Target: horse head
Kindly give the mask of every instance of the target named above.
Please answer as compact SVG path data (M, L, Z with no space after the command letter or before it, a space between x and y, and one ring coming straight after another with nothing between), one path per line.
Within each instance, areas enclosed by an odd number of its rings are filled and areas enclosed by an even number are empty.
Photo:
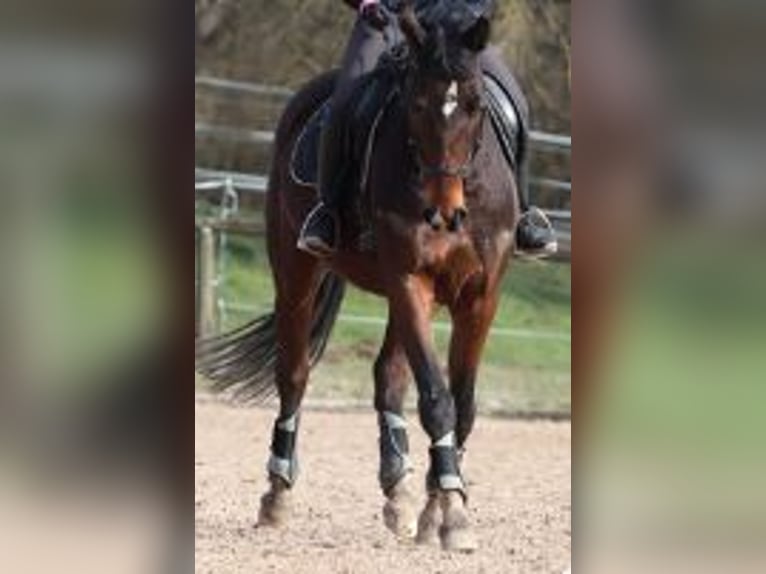
M438 2L439 9L418 17L409 2L400 14L399 23L409 46L409 55L402 100L405 111L410 145L426 207L424 217L433 228L447 227L451 231L459 230L467 214L464 185L481 142L485 113L482 76L479 64L479 54L487 46L490 30L489 18L461 8L465 2Z

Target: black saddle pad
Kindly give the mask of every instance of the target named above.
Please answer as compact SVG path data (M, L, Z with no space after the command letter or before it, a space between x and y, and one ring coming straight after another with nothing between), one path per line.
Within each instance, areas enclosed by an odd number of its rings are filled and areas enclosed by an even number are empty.
M351 186L351 194L343 194L344 197L354 197L364 184L378 124L395 92L395 85L388 74L374 73L361 79L355 88L349 106L349 119L345 128L345 147L348 157L348 164L353 167L346 175L344 185ZM296 142L291 160L291 176L299 184L312 187L317 187L319 164L319 147L322 130L329 113L329 98L313 114L304 127Z
M319 153L318 153L321 134L328 110L329 100L326 100L314 113L304 127L296 142L291 159L291 176L296 183L307 186L316 187L318 179Z

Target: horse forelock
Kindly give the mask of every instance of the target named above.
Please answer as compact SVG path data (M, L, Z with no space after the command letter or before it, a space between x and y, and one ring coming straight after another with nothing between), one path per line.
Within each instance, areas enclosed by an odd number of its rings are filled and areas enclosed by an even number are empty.
M494 4L491 0L471 2L463 0L442 0L433 3L427 8L419 12L419 21L426 34L425 45L416 53L417 64L421 71L430 76L435 76L447 81L464 81L476 73L476 65L479 49L466 42L466 34L475 29L477 24L483 20L488 22L491 18Z
M459 35L442 24L427 25L428 40L424 48L414 55L414 66L420 74L426 77L449 82L456 81L461 82L470 79L477 71L478 54L462 45Z

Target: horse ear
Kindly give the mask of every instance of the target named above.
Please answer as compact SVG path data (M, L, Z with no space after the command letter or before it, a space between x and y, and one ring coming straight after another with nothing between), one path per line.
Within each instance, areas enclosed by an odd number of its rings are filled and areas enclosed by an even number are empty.
M491 32L491 28L489 19L485 17L481 17L465 32L464 32L461 39L464 46L468 49L474 52L480 52L485 49L489 42Z
M427 39L427 35L419 21L412 5L410 2L405 2L401 10L399 17L399 21L400 27L408 42L414 49L420 49L424 47Z

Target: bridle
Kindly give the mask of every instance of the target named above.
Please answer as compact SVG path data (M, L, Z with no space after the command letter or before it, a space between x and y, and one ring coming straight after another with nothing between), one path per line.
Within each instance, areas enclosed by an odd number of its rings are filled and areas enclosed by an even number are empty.
M486 106L482 104L481 111L481 116L479 120L478 135L473 143L471 151L462 163L455 165L446 164L442 163L438 164L432 164L425 161L420 153L417 142L410 136L408 140L408 147L412 158L416 167L416 173L420 180L457 178L465 179L470 175L474 161L482 145L482 140L487 112Z
M471 152L468 156L465 161L457 165L441 164L436 165L425 162L419 152L417 144L411 137L408 141L408 145L416 166L416 171L418 176L421 180L436 179L458 178L465 179L470 175L474 160L481 147L484 122L486 113L482 109L482 115L479 126L479 134L474 143Z
M487 111L486 105L482 105L479 127L479 135L473 145L471 152L463 163L456 165L441 164L435 165L425 162L419 152L417 143L410 137L408 141L408 146L416 167L418 177L422 180L455 178L466 179L470 174L474 160L482 145L482 138ZM400 94L406 96L408 91L409 75L413 70L408 59L409 54L402 40L399 27L394 25L387 27L384 31L384 38L387 45L386 55L394 66L402 72L401 82L399 88ZM392 19L396 15L382 4L383 8Z
M464 183L472 171L474 161L482 145L482 137L484 132L487 113L486 107L482 105L478 129L478 135L474 141L470 154L463 162L457 165L443 164L430 164L424 161L415 141L409 136L408 145L410 155L415 165L415 174L421 184L427 180L432 179L444 180L449 179L461 179ZM423 216L426 221L434 229L439 230L445 223L443 216L436 207L432 206L425 209ZM447 222L447 227L451 232L459 229L468 212L465 206L461 206L455 212L451 220Z
M471 150L463 162L457 164L443 163L433 164L424 160L420 147L410 133L407 142L409 160L414 167L412 175L418 179L418 183L422 185L428 180L437 180L442 183L448 179L459 179L463 185L473 171L475 160L481 148L483 136L486 128L487 106L482 97L477 131ZM414 81L418 73L418 66L412 59L412 55L407 44L396 42L396 31L392 34L386 34L386 40L388 44L387 57L398 78L397 83L398 99L405 111L410 104ZM466 206L457 206L447 222L438 207L430 206L425 209L423 216L433 229L440 229L446 223L448 231L458 231L468 214Z

